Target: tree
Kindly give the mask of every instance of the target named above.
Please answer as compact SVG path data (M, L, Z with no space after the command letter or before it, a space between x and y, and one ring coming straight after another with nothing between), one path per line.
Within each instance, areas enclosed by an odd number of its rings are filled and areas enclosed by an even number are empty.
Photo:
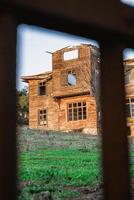
M16 90L17 102L17 123L20 125L28 124L28 112L29 108L27 107L29 107L28 102L28 87L24 87L21 91Z

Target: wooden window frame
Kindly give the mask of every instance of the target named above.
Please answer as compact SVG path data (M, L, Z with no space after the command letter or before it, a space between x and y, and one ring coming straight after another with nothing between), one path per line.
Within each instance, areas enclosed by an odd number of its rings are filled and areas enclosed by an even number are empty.
M87 105L86 101L78 101L80 102L76 102L68 103L67 106L67 121L69 122L80 121L87 120ZM76 111L77 115L75 119L74 110L78 111L77 112ZM86 108L86 114L84 117L84 110L82 109ZM81 120L79 114L79 113L79 109L81 109ZM71 120L70 117L70 110L72 114ZM76 104L76 106L73 105ZM81 106L78 105L81 104ZM85 102L85 106L84 104Z
M131 107L134 106L134 101L131 100L134 99L134 97L130 97L132 98L126 98L126 106L128 106L129 106L130 116L126 116L129 117L134 117L134 109ZM128 109L127 107L125 108ZM126 111L126 113L127 113L127 112Z
M126 71L125 78L125 84L128 85L132 83L130 83L131 77L131 72L129 70L127 73Z
M71 61L79 59L79 49L71 49L69 52L69 50L64 52L63 55L63 61L67 62L65 61ZM73 51L77 51L78 56L73 58L67 59L64 58L64 56L66 53L73 52Z
M62 61L65 62L72 62L73 60L73 62L78 60L80 57L80 49L76 48L77 49L74 49L63 52L62 57ZM64 59L64 53L71 51L73 51L76 50L78 51L78 57L76 58L65 60Z
M75 88L78 83L77 72L76 68L72 67L74 68L63 70L60 72L60 81L61 87L67 87L65 88L72 87L73 88L74 86ZM73 71L76 73L74 73L76 77L76 84L74 85L69 85L68 82L68 72L71 72L69 71Z
M38 125L41 126L47 126L47 109L45 108L41 109L39 109L38 112ZM45 121L44 119L44 114L46 119ZM43 120L40 119L43 118ZM44 112L45 110L45 114ZM41 123L42 121L43 123ZM42 113L41 114L41 112L42 112ZM44 123L44 122L45 122L46 123Z
M38 94L39 96L43 96L46 95L46 82L42 81L43 82L39 82L38 85ZM42 87L44 91L42 94Z
M75 87L77 84L77 77L76 70L74 69L69 69L71 70L67 70L67 75L66 80L68 88L69 87ZM73 85L69 84L69 82L68 78L69 74L74 75L76 80L76 83Z

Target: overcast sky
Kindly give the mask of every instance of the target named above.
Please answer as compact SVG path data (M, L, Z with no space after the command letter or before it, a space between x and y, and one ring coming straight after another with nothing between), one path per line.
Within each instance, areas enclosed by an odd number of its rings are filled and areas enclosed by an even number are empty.
M67 34L54 31L37 27L26 25L20 25L18 28L17 50L17 88L20 89L25 85L21 82L20 77L20 76L25 75L31 75L41 73L46 71L50 71L52 68L52 59L51 54L46 53L46 51L54 52L55 51L70 45L78 45L82 43L94 44L94 45L98 46L98 43L92 40ZM127 49L124 54L124 59L130 58L134 58L134 51ZM130 1L134 6L134 0L122 0L125 1Z

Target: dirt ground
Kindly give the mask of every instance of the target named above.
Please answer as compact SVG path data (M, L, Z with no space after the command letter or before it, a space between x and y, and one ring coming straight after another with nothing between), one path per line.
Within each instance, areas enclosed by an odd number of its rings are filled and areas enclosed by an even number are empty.
M81 187L69 188L67 189L71 189L71 190L79 192L81 194L80 197L75 198L72 199L76 200L102 200L103 198L103 190L101 184L100 186L94 187ZM68 198L65 200L73 200L71 199L73 198Z
M76 198L73 198L75 200L103 200L103 186L101 185L94 187L81 187L75 188L77 187L73 188L72 187L66 189L71 189L71 190L80 192L81 194L81 196ZM131 198L134 199L134 177L131 181ZM72 198L67 198L66 200L72 200Z
M80 196L79 197L67 198L65 199L68 200L103 200L103 188L102 184L100 185L99 185L95 187L76 187L68 186L64 187L64 190L71 190L75 192L79 192L80 194ZM132 199L134 199L134 179L132 179L131 190ZM29 182L22 182L19 186L19 188L25 187L26 185L30 185L31 183L32 182L27 183ZM48 197L46 198L38 198L41 200L52 200L52 199ZM40 197L40 194L39 195Z

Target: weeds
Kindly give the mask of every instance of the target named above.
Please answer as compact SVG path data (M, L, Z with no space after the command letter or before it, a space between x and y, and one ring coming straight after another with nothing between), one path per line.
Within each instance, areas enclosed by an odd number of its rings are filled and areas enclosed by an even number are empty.
M18 139L18 164L18 177L19 185L18 183L19 193L19 200L29 200L41 193L44 194L44 192L49 194L51 199L56 200L70 198L74 198L78 195L80 195L78 191L74 191L70 189L63 189L66 187L72 187L91 186L95 185L99 182L101 182L101 169L100 165L101 153L100 146L100 142L99 138L92 136L83 135L75 134L71 134L56 132L43 133L42 131L38 131L26 129L21 129L23 130L19 130Z

